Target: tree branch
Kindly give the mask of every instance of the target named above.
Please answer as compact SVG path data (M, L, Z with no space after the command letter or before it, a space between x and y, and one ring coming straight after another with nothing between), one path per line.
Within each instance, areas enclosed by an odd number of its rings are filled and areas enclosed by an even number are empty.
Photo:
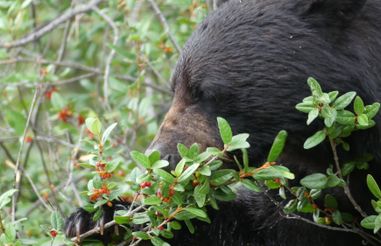
M61 15L57 17L53 20L44 26L20 39L15 41L0 43L0 48L13 48L22 46L34 41L38 40L40 38L50 32L63 23L67 21L73 17L73 16L91 11L94 7L98 5L102 0L92 0L87 4L83 5L79 5L78 7L70 9L65 12Z
M159 7L154 0L148 0L148 1L159 18L159 19L163 26L168 36L178 53L181 53L181 49L177 42L172 34L171 34L169 25L166 19L161 11Z

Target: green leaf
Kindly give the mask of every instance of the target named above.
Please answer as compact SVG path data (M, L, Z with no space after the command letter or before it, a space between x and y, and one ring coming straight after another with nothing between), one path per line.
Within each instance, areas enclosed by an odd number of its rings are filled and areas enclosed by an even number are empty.
M357 115L361 115L364 111L364 103L362 99L358 96L356 96L354 103L354 111Z
M375 115L376 116L379 111L380 107L380 103L373 103L372 105L368 105L365 107L365 111L364 112L368 117L368 119L372 119Z
M151 166L151 164L149 158L144 154L140 152L136 151L131 151L130 154L131 158L137 163L141 165L146 168L150 168Z
M150 153L148 158L149 158L150 163L154 163L160 160L160 152L156 150Z
M178 179L178 183L179 181L180 183L185 181L190 177L192 176L190 175L194 175L193 174L197 169L200 165L199 163L195 163L190 166L182 173Z
M308 113L314 109L315 108L312 102L303 102L298 104L294 107L299 111L300 111L304 113Z
M273 162L277 160L282 153L284 148L287 137L287 132L283 130L281 131L280 131L274 140L272 146L268 155L267 160L269 162Z
M158 237L152 237L151 239L151 243L155 246L170 246L169 244L165 242L161 239Z
M285 205L283 209L286 214L289 214L295 212L295 211L297 207L297 201L298 203L297 199L293 199L291 200Z
M347 110L341 110L337 112L336 121L337 122L343 125L354 125L356 117L353 113Z
M110 125L104 132L102 136L102 141L101 141L103 145L106 142L110 134L115 127L116 127L117 123L114 123Z
M271 166L266 168L265 168L258 171L259 172L254 173L253 177L257 180L266 180L270 179L279 178L294 179L295 177L295 175L294 174L290 172L288 168L283 166Z
M182 158L185 157L187 157L189 150L184 144L179 143L178 142L177 147L178 152Z
M210 176L211 174L211 169L209 165L205 166L203 166L200 170L199 172L201 172L199 173L205 176Z
M121 225L126 224L127 224L131 223L132 219L132 217L131 216L127 216L128 212L123 210L120 210L115 212L114 219L116 223Z
M219 117L217 118L218 126L221 138L224 144L229 144L232 140L232 131L230 126L226 120L223 118Z
M51 224L52 228L53 228L57 230L61 230L63 227L64 221L60 214L56 211L54 211L53 213L52 211L51 218Z
M304 144L304 149L310 149L316 146L325 140L326 136L326 134L324 130L320 130L306 140Z
M98 118L90 117L85 120L86 126L90 132L97 136L100 136L102 126L101 123ZM56 94L55 92L53 95Z
M381 191L378 185L372 175L368 174L367 177L367 185L369 189L374 196L379 199L381 199Z
M12 195L18 190L16 189L13 189L9 190L3 193L0 197L0 210L4 208L11 200Z
M346 108L352 101L355 96L356 96L356 92L348 92L337 98L333 105L336 109L336 110L340 110Z
M135 231L137 232L132 232L132 235L137 238L139 238L145 240L149 240L150 238L150 237L146 232L140 231Z
M374 222L374 228L373 233L376 234L381 228L381 214L379 214L376 218Z
M360 114L362 115L358 115L357 120L358 124L361 126L368 126L369 122L368 118L366 114Z
M247 179L241 179L240 181L242 185L246 187L248 189L255 192L261 192L262 190L254 181Z
M336 187L337 186L342 183L342 180L335 175L333 174L331 175L329 175L328 178L326 186L330 188Z
M195 229L191 221L189 220L184 220L185 223L188 229L191 234L194 234L195 230Z
M245 149L250 147L250 145L247 141L249 134L243 133L241 134L240 134L233 136L231 141L228 145L227 151L231 151L239 149Z
M316 174L312 174L305 177L300 181L301 185L302 185L310 189L324 189L327 183L328 179L326 175L324 174L318 173L314 173Z
M143 212L139 213L135 213L133 216L133 224L139 225L142 224L146 223L150 221L150 219L146 212Z
M343 224L343 219L340 211L337 210L332 213L332 218L335 224L339 225Z
M326 196L325 194L324 200L324 204L325 208L337 209L338 205L336 198L329 194L327 194Z
M365 217L361 222L361 226L366 229L371 229L372 231L375 227L375 221L377 217L376 215L370 215L372 216Z
M330 100L330 102L333 102L337 97L339 93L338 91L333 91L328 93Z
M221 169L223 170L218 170L212 174L210 181L211 184L215 186L219 186L225 183L230 180L230 179L234 177L235 171L230 169Z
M152 166L152 169L156 169L166 167L169 165L169 162L165 160L160 160L156 161Z
M51 97L51 101L53 108L57 110L61 110L61 109L65 108L66 104L65 100L63 98L60 93L56 92L54 92Z
M6 110L5 113L5 117L8 123L15 131L16 135L20 136L23 134L26 122L26 120L25 116L21 113L16 111L10 110Z
M183 209L186 211L187 211L192 214L198 217L205 218L207 218L207 215L204 210L197 208L188 207Z
M348 162L350 163L345 163L343 167L342 168L342 175L345 176L349 174L353 171L355 167L355 163L353 162Z
M154 173L155 173L162 179L166 182L169 183L173 183L175 179L171 174L162 169L154 169Z
M332 108L328 106L324 106L322 110L322 115L324 119L325 126L330 127L332 126L336 119L337 115L337 113L336 109Z
M170 227L175 230L180 230L182 227L180 223L176 221L173 221L169 223Z
M197 217L197 216L187 211L183 210L181 211L175 215L175 218L178 220L189 220L194 218Z
M308 118L306 124L309 125L317 118L319 114L319 109L317 108L315 108L311 110L308 114Z
M186 161L187 160L183 159L176 165L174 172L175 176L178 176L176 177L180 176L184 169Z
M209 183L207 179L206 181L201 184L200 184L195 187L193 195L196 202L199 207L203 207L205 203L206 197L206 196L209 192L210 188L209 187Z
M161 203L161 199L155 195L148 197L144 198L143 204L144 203L146 205L159 205Z
M319 84L314 78L310 77L309 77L307 81L308 84L313 95L319 97L323 95L323 93L321 88Z

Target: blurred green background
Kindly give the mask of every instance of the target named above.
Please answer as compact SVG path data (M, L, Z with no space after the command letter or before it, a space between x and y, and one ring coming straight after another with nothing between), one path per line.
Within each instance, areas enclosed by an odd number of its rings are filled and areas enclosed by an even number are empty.
M118 127L112 134L113 153L123 162L116 178L123 182L130 168L129 152L133 149L143 151L154 137L163 116L170 105L171 93L169 86L170 77L179 55L177 46L181 48L197 25L206 15L212 4L201 0L108 0L89 7L94 1L86 0L0 0L0 194L16 186L20 191L17 200L16 219L26 219L17 225L18 234L24 244L39 245L50 244L49 229L44 225L50 223L50 211L43 206L41 200L50 208L56 208L66 216L81 204L80 194L85 188L86 180L93 175L79 165L90 148L84 139L90 137L83 124L84 118L97 114L105 126L118 121ZM0 213L6 223L11 221L11 209L9 204ZM17 164L22 174L20 182L15 182L15 168ZM14 47L14 40L28 41ZM164 19L160 19L155 5ZM81 8L85 11L72 14Z

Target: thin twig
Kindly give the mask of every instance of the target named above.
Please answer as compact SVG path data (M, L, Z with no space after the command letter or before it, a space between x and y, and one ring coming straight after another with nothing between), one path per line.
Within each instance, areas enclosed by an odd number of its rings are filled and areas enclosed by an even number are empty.
M344 188L344 193L345 193L347 197L350 201L355 209L359 212L361 216L365 218L367 216L366 212L362 210L360 206L353 197L351 193L350 189L347 183L344 183L343 190ZM336 144L333 139L329 138L330 143L333 154L333 156L336 168L338 172L339 178L344 180L343 178L342 171L340 165L339 159L336 148Z
M37 199L30 207L25 213L25 216L23 217L29 217L32 212L39 207L42 203L40 199ZM66 185L66 181L64 182L63 182L56 187L57 192L58 191L62 190L65 186ZM76 183L83 179L85 176L86 175L82 175L77 178L75 178L72 182ZM52 195L50 192L47 194L47 198Z
M61 215L63 215L62 208L61 210L60 204L58 201L58 199L55 192L53 183L50 176L46 161L45 162L44 153L42 147L40 143L41 142L36 141L36 145L38 150L45 175L47 179L48 185L48 187L52 193L52 197L54 201L58 211ZM36 130L33 122L31 122L32 127L31 128L35 137L37 134L37 130ZM20 90L18 90L19 94L20 100L24 105L25 103L23 97L23 96Z
M34 95L31 104L28 114L28 115L25 128L22 136L20 146L16 160L15 169L15 185L16 189L18 189L21 179L20 160L23 148L25 141L26 134L30 124L31 118L33 111L35 105L40 91L39 87L36 87ZM13 196L12 199L12 209L11 214L12 222L14 222L16 217L15 217L17 202L17 195L18 191L16 191Z
M8 149L3 143L4 142L0 142L0 146L3 150L8 158L9 159L14 163L15 163L15 160L11 154Z
M178 53L181 53L181 49L174 37L170 31L170 28L168 23L166 19L160 9L156 2L153 0L148 0L148 1L159 18L159 19L163 26L170 40L174 46Z
M99 226L96 227L84 233L72 238L71 239L72 242L76 242L79 243L82 239L86 238L95 234L98 234L101 230L102 229L107 229L115 225L117 225L116 224L115 220L112 220L104 225L103 227ZM140 205L130 212L126 214L126 217L130 216L139 211L142 209L143 209L144 205Z
M67 21L73 17L79 14L85 13L92 10L93 8L99 4L102 0L93 0L88 3L89 4L81 5L80 5L74 8L68 10L59 16L54 19L50 22L44 26L20 39L15 41L0 43L0 48L13 48L22 46L39 39L40 38L50 32L63 23Z
M85 128L85 126L83 125L80 130L79 138L78 139L77 143L73 149L69 163L69 168L68 166L69 172L68 179L65 184L64 189L66 189L68 185L71 185L72 189L80 207L84 206L81 199L77 188L75 182L73 182L73 173L74 167L77 157L77 155L80 149L80 146Z
M94 8L93 8L96 13L104 19L111 28L112 29L114 34L113 41L112 45L111 50L106 60L104 76L103 92L104 94L104 102L106 106L106 108L110 108L109 102L108 99L109 80L111 67L111 63L115 55L115 49L114 47L116 46L119 39L119 31L116 24L115 23L112 19L101 11L95 6Z
M89 72L89 77L91 73L95 73L100 75L104 75L104 71L101 70L97 68L87 66L77 63L68 61L58 62L45 60L22 58L18 57L18 58L0 61L0 65L12 64L20 62L27 62L41 64L51 64L57 66L61 66ZM171 95L170 91L168 89L162 88L156 85L151 84L146 82L142 82L142 84L153 89L166 95ZM118 74L120 75L114 75L115 78L126 81L131 82L135 81L138 79L136 78L128 75L124 75ZM0 86L11 86L15 84L10 83L8 84L0 83ZM28 82L21 82L23 83L18 83L18 85L27 86L26 83ZM65 81L61 81L61 84L65 84L69 82L69 80ZM53 82L52 85L54 84Z
M39 200L44 206L47 210L52 211L51 207L50 207L40 195L38 190L36 186L30 176L22 169L20 170L23 171L25 176L30 184L34 192L38 198ZM16 167L15 164L14 164L9 161L5 161L5 164L16 171Z

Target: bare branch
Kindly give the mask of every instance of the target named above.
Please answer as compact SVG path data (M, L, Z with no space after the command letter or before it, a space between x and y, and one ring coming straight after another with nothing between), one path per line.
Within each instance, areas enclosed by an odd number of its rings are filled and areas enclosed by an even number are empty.
M79 243L82 239L86 238L95 234L97 234L101 232L101 230L107 229L115 225L117 225L115 221L113 220L109 222L102 226L98 226L82 234L75 237L71 238L71 241ZM127 217L132 215L144 208L144 205L141 205L130 211L126 214Z
M158 17L164 28L168 36L178 53L181 53L181 49L177 42L172 34L171 34L169 25L166 19L161 11L159 7L154 0L148 0Z
M20 62L27 62L41 64L54 64L52 65L67 67L75 69L89 72L88 76L91 77L90 74L91 73L102 75L104 74L104 71L100 70L100 69L83 65L78 63L67 61L58 62L45 60L43 59L31 59L18 57L18 58L0 61L0 65L12 64ZM142 84L155 90L159 92L167 95L171 95L171 94L168 89L162 88L159 86L150 83L144 82L142 82ZM138 79L136 78L128 75L124 75L118 74L120 75L114 75L114 77L121 80L130 82L135 81ZM71 83L68 81L72 79L67 79L69 80L64 81L66 80L61 81L62 84ZM22 82L17 84L25 86L25 83L31 83L29 82ZM0 86L5 86L6 84L0 84ZM80 75L83 76L87 76L85 75ZM8 84L9 85L14 85L12 84Z
M39 39L40 38L50 32L63 23L67 21L73 17L79 14L85 13L92 10L93 8L99 4L102 0L92 0L87 4L83 5L79 5L78 7L67 10L67 11L50 22L44 26L33 32L18 40L4 43L0 43L0 48L13 48L22 46Z
M111 67L111 63L115 55L115 50L114 48L117 44L119 37L119 31L116 25L112 19L101 11L96 7L93 7L94 11L105 20L112 29L114 34L113 41L113 47L111 47L111 50L107 58L105 67L104 78L103 92L104 94L104 102L106 106L106 108L109 108L108 95L108 87Z
M355 209L360 213L363 218L367 217L367 215L353 197L351 193L350 189L347 183L345 183L343 187L345 193L347 197L350 201ZM333 154L335 165L338 172L338 175L340 179L343 179L342 171L340 166L339 159L336 148L336 144L333 139L329 138L330 143Z
M21 142L16 161L15 168L15 187L17 188L19 185L21 181L21 173L22 173L20 169L20 160L23 148L25 141L26 134L30 124L31 118L40 90L37 86L34 94L28 114L28 116L24 130L21 140ZM12 221L13 223L15 220L16 207L17 197L18 191L16 191L13 196L12 199L12 211L11 215Z

